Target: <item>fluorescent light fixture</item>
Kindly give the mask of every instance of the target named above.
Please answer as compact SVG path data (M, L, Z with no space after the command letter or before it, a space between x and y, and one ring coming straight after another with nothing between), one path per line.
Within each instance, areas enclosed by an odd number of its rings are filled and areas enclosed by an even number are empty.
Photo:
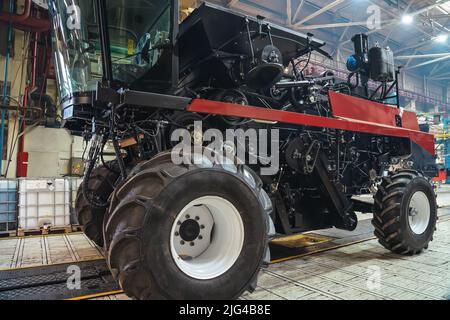
M410 24L414 21L414 17L411 15L404 15L402 18L402 23L406 24Z
M449 36L447 35L449 34L440 34L442 35L437 35L439 36L435 37L435 41L439 43L443 43L447 42Z

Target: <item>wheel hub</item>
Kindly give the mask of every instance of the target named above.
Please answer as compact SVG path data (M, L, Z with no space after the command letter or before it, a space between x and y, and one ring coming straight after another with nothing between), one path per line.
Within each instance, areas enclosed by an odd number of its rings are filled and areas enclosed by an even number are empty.
M420 191L414 193L410 200L408 221L412 232L418 235L422 234L427 230L431 217L431 206L427 196L424 192Z
M200 233L200 226L198 222L192 219L191 219L184 221L180 227L179 234L182 240L187 242L191 242L199 237Z
M213 196L205 196L197 199L188 204L176 217L172 229L170 243L172 256L179 269L184 273L192 278L204 280L216 278L230 269L238 258L242 249L244 240L244 231L243 222L239 212L234 205L224 198Z

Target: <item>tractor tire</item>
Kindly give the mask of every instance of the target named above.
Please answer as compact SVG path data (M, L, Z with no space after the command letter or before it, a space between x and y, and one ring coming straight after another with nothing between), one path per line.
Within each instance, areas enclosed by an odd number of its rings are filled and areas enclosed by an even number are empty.
M396 173L388 177L384 178L374 198L374 216L372 223L375 228L375 234L382 246L394 253L405 255L412 255L421 253L425 249L427 249L429 244L433 239L433 235L436 229L437 217L437 209L436 196L433 187L428 180L424 178L421 174L413 170L405 170Z
M114 277L128 296L138 300L159 299L237 299L243 292L255 290L256 280L267 251L268 243L269 215L273 209L270 199L263 189L258 176L247 167L232 165L176 165L172 161L169 153L163 153L134 169L127 180L118 187L113 194L107 220L104 225L105 252L108 264Z
M107 206L101 208L93 207L84 196L82 190L82 185L80 185L77 192L75 206L75 210L79 223L83 228L83 230L87 237L100 247L103 247L103 234L102 229L104 216L107 210ZM114 189L114 187L120 175L117 171L119 167L112 162L111 164L113 171L104 166L99 166L98 168L94 169L89 180L89 191L94 192L103 202L107 202Z

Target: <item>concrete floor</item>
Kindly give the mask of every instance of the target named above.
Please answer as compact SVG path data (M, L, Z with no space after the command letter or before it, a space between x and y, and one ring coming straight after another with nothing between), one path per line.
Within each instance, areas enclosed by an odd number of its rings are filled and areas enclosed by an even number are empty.
M441 219L434 241L428 250L419 256L407 257L391 254L378 244L377 240L373 240L272 265L260 273L257 291L251 294L246 294L240 299L251 300L450 300L450 220ZM128 299L125 295L120 294L94 299L98 300L124 300Z
M24 238L13 238L0 240L0 271L19 268L36 267L47 265L95 260L104 258L101 252L83 233L73 233L75 234L42 236L36 236Z
M261 272L257 290L251 294L246 294L240 299L253 300L274 300L278 299L301 300L450 300L450 208L440 208L439 212L440 218L435 238L427 251L417 256L401 256L392 254L379 245L377 240L371 240L271 265ZM0 270L28 267L36 267L49 264L66 263L102 259L102 253L82 234L71 234L69 235L35 237L0 240ZM450 205L450 186L440 189L438 200L441 205ZM124 294L117 294L96 299L107 300L128 300ZM365 219L371 218L368 214Z
M399 256L389 253L374 240L310 256L273 265L261 273L259 281L259 288L252 294L244 295L244 299L281 299L320 300L324 299L343 300L398 300L412 299L431 300L450 299L450 220L440 223L434 241L428 250L421 255L410 257Z
M259 277L257 290L251 294L246 294L240 299L251 300L450 300L450 218L445 216L450 215L450 208L441 208L439 211L440 219L437 232L429 249L419 256L406 257L393 254L384 249L376 240L372 240L272 265L267 269L262 271ZM450 186L442 186L438 192L438 204L442 207L450 206ZM101 297L97 300L119 300L128 299L124 294ZM362 215L359 219L370 219L371 215Z

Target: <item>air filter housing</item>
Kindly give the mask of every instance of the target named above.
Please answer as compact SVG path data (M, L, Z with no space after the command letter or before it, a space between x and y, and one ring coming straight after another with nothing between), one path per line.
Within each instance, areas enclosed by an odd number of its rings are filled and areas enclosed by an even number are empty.
M390 48L382 48L378 46L372 47L369 52L370 70L370 78L376 81L385 82L391 82L395 80L395 74L394 55Z

